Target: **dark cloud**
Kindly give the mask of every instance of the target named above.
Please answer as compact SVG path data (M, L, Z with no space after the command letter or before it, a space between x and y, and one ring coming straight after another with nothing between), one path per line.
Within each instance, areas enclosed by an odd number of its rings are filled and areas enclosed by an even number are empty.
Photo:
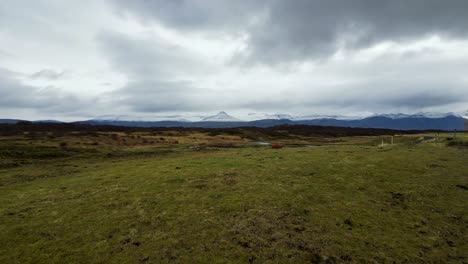
M432 34L438 34L446 36L465 36L468 31L468 20L465 16L468 12L468 2L463 0L451 0L447 1L431 0L383 0L379 1L371 0L331 0L325 1L311 0L285 1L274 1L270 8L268 19L263 23L252 30L248 50L256 59L267 62L277 62L293 60L299 60L330 55L340 47L358 49L384 41L407 41L417 39Z
M417 81L407 80L387 80L383 82L379 79L375 79L367 82L363 82L338 88L334 98L324 98L323 103L332 106L349 106L358 107L364 110L365 108L372 109L385 109L405 108L414 111L422 109L459 103L468 100L468 95L463 92L467 87L458 82L448 81L444 82L433 80L422 80Z
M248 37L246 50L239 54L245 60L255 63L279 63L320 58L329 56L339 48L358 49L384 41L408 41L434 34L450 37L466 37L468 30L468 1L464 0L378 0L314 0L226 1L207 0L189 1L180 0L130 1L116 0L117 5L123 10L130 12L147 20L151 18L178 30L197 31L216 30L220 32L236 34L238 31L228 31L233 28L247 33Z

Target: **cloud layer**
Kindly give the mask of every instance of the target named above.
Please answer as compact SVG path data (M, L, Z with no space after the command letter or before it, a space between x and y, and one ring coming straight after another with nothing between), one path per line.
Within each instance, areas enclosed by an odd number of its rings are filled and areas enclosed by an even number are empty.
M468 9L468 2L463 0L440 1L436 0L384 0L380 1L368 0L299 0L293 1L287 0L257 1L231 0L221 2L214 0L190 1L171 1L167 0L151 1L130 1L116 0L122 12L132 13L144 23L152 19L180 31L197 32L211 31L237 33L245 33L247 37L246 55L252 62L277 63L288 61L301 61L313 58L329 56L341 48L361 49L385 41L410 41L429 35L436 34L451 38L465 38L468 31L468 20L466 16Z
M114 0L65 3L48 0L28 1L21 0L0 2L0 117L10 117L17 110L29 110L20 118L58 116L66 119L108 114L208 113L224 110L239 114L258 111L298 114L342 114L388 112L448 111L463 112L468 108L468 42L468 2L463 0L385 0L381 1L367 0L261 0L257 1L237 0L220 1L210 0L176 0L132 1Z

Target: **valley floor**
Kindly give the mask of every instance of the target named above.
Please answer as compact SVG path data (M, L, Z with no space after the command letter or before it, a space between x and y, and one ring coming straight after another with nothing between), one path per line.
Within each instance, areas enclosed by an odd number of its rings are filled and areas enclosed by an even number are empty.
M0 263L467 263L468 198L468 149L450 145L417 135L396 137L392 146L389 137L312 138L281 141L286 147L281 149L272 149L243 138L226 135L189 134L181 135L165 133L149 138L144 135L116 134L91 137L69 135L57 138L30 138L23 136L0 137Z

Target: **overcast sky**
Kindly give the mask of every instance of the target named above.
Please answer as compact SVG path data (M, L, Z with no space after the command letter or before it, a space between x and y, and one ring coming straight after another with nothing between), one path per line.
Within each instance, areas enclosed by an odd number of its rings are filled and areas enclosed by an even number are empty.
M210 114L223 110L240 118L251 112L301 115L324 114L365 115L374 113L465 112L468 108L468 1L464 0L169 0L80 0L2 0L0 4L0 118L47 119L77 120L102 115L126 115Z

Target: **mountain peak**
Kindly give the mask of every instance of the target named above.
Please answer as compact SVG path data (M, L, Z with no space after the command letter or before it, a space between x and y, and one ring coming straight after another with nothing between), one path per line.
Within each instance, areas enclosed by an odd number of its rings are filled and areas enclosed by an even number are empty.
M218 114L211 116L206 117L201 120L204 121L209 121L226 122L231 122L242 121L232 116L231 116L224 111L220 111Z

